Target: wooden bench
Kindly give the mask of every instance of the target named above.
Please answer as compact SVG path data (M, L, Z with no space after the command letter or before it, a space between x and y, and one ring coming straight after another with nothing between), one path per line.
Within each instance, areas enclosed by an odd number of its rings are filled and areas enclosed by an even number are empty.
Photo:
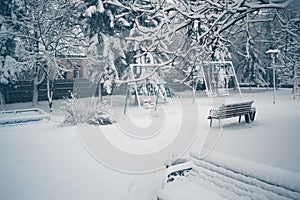
M249 123L254 120L256 110L252 105L254 101L247 101L249 102L244 102L232 104L225 104L221 105L218 109L211 109L209 112L208 120L209 118L210 120L210 128L212 125L212 120L214 119L218 119L219 121L219 128L221 124L220 123L221 119L223 119L235 117L239 117L239 123L241 120L241 116L245 115L245 120L248 124Z
M166 165L166 183L171 182L180 177L186 176L188 175L190 170L192 169L194 165L193 161L189 161L185 159L179 159L171 163L171 165Z

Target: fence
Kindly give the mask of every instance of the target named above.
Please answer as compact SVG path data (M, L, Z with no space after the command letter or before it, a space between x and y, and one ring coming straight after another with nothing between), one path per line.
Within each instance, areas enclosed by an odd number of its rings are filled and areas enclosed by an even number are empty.
M85 97L94 96L92 95L98 96L98 91L99 89L95 83L91 83L88 79L57 79L59 80L50 81L50 85L54 84L53 85L53 99L60 99L71 96L71 93L75 94L75 96L81 98ZM28 80L20 81L13 86L5 86L2 91L3 91L5 103L31 102L33 94L33 82ZM168 75L166 80L169 86L172 90L176 91L191 90L186 85L179 83L174 83L173 79L180 77L178 73L173 73ZM47 85L46 81L39 86L39 90L38 99L40 101L48 100L47 93ZM126 89L124 84L120 86L113 89L113 94L126 94L125 88Z
M65 80L60 79L58 80L54 80L54 82L50 81L50 85L54 84L53 85L53 99L60 99L71 96L71 93L73 93L78 97L86 97L94 95L96 90L97 85L90 82L86 79L79 79L69 80L65 79ZM13 86L7 86L3 88L4 99L6 103L28 102L32 101L33 91L33 81L20 81ZM39 92L38 99L39 101L48 100L47 93L47 83L43 82L39 87Z

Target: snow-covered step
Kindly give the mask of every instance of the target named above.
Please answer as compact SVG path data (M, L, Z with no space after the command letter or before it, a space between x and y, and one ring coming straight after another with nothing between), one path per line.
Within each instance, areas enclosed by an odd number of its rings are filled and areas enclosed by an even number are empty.
M197 156L193 155L191 157L195 165L193 169L190 173L190 180L199 184L211 190L228 199L300 199L299 185L300 179L298 174L275 168L265 165L249 161L239 160L244 162L240 163L235 159L229 158L221 160L219 156L212 156L213 158L205 160L201 160ZM285 177L288 179L281 180ZM250 170L254 168L254 171ZM256 171L255 169L261 169Z

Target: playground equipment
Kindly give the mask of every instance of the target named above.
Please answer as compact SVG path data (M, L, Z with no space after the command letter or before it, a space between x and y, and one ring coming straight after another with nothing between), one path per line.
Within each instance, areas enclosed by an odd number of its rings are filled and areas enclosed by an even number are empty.
M196 66L196 70L197 74L195 75L196 79L195 78L196 81L193 88L193 102L194 102L197 86L202 81L204 81L206 90L206 94L207 94L211 103L213 97L228 96L229 94L229 89L233 84L235 89L236 88L237 88L240 96L241 101L243 99L236 74L233 65L231 61L211 61L207 62L204 62L200 65Z
M156 73L157 69L160 66L157 64L130 64L130 79L135 80L126 84L126 96L124 108L124 113L125 115L129 99L132 94L135 96L135 100L139 107L142 108L141 103L141 96L145 96L142 100L143 108L146 109L152 109L156 110L158 102L159 97L163 98L165 102L168 96L171 97L171 92L167 84L163 79L163 78Z

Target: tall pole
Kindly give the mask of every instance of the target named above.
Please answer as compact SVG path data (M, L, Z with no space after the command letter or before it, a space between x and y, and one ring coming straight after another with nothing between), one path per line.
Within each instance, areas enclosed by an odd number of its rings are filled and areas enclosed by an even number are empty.
M276 98L276 88L275 83L276 85L276 80L275 65L275 56L273 53L272 57L272 61L273 75L273 104L275 104Z
M296 97L296 92L298 92L297 89L298 82L297 79L297 66L295 62L294 65L294 70L293 85L293 99L297 98Z
M276 88L275 84L276 84L275 78L276 80L276 75L275 71L276 69L275 62L276 56L281 52L277 49L268 49L270 50L266 51L266 53L271 55L272 61L272 62L270 69L271 67L273 71L273 104L275 104L276 98Z

